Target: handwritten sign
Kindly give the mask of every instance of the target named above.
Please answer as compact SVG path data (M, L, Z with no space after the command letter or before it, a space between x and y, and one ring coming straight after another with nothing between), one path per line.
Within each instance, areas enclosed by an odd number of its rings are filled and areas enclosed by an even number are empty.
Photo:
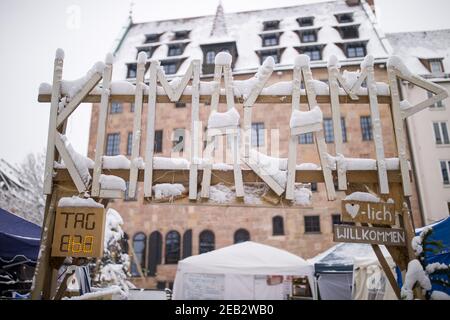
M342 221L347 222L356 222L376 224L389 225L394 225L396 221L395 216L395 208L394 203L376 202L368 202L352 200L342 200Z
M52 248L52 256L59 257L99 257L103 256L103 249L105 222L105 212L104 208L88 207L58 207L56 212L55 225Z
M336 242L348 242L357 243L378 244L394 246L406 246L405 233L403 229L387 228L367 227L344 225L334 225L334 231L333 240Z

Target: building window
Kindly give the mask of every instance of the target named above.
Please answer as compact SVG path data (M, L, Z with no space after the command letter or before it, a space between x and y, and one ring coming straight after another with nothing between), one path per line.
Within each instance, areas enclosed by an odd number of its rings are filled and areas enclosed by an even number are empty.
M326 143L333 143L334 141L334 129L333 122L331 118L324 118L323 121L325 139ZM341 119L342 140L344 142L348 141L347 140L346 129L345 120L346 119L342 118Z
M192 229L189 229L185 231L183 235L183 251L182 255L183 259L188 257L192 255Z
M441 100L437 102L430 108L440 108L444 106L443 102L441 101L443 100ZM431 92L427 91L427 96L428 98L432 98L433 96L433 94Z
M308 55L311 61L317 60L321 60L322 59L321 55L321 51L322 47L320 46L308 46L306 47L297 47L297 51L298 50L300 54L304 54Z
M174 56L181 55L183 53L183 49L181 45L169 45L168 54L168 56Z
M172 143L173 141L172 151L175 152L183 152L184 148L184 144L185 130L184 128L178 128L174 130L173 134Z
M280 61L280 56L281 54L279 50L269 50L267 51L263 51L260 53L261 63L262 64L266 58L271 57L273 58L275 63L279 63Z
M301 32L301 42L307 43L308 42L316 42L317 40L317 34L316 30L308 30L310 31L305 31Z
M135 103L131 103L130 106L130 111L132 114L135 110Z
M234 234L234 244L239 243L247 241L250 241L250 236L249 232L245 229L238 229Z
M155 130L154 143L154 152L157 153L161 153L163 150L163 130Z
M156 276L157 269L157 265L161 264L162 262L162 237L161 233L157 231L153 231L150 235L149 237L148 256L148 266L147 275L150 276Z
M215 250L215 236L213 232L209 230L205 230L200 233L199 238L199 254L205 253L211 251Z
M430 72L434 74L435 73L443 73L444 70L443 69L442 61L439 59L431 59L429 60Z
M343 27L337 28L340 33L342 39L349 39L358 38L359 36L358 26L347 26Z
M332 214L332 227L337 224L341 224L342 223L341 220L341 215L339 214Z
M314 22L314 17L300 17L302 18L298 18L297 21L301 28L302 27L306 27L313 26Z
M313 137L313 133L311 132L309 133L300 134L298 140L299 138L299 144L313 144L314 142Z
M182 30L184 31L179 31L175 32L173 40L181 40L188 39L189 37L189 31L187 30Z
M283 217L279 216L276 216L272 218L272 223L273 235L275 236L280 235L284 235L284 224Z
M275 30L279 28L279 22L281 22L277 20L273 20L271 21L267 21L263 22L263 29L264 31L271 30Z
M317 192L318 188L318 186L316 182L312 182L311 184L310 182L310 187L312 192Z
M182 102L176 102L175 105L176 108L184 108L186 107L186 103Z
M263 146L264 144L264 123L252 123L251 139L252 145L252 146L257 147Z
M162 65L163 69L165 73L166 74L175 74L177 70L177 64L174 62L170 63L166 63Z
M364 44L350 44L346 46L346 53L348 58L363 57L366 55L366 49Z
M449 173L450 161L440 161L442 177L443 177L443 181L444 185L450 185L449 177Z
M361 116L360 121L361 128L362 134L362 140L364 141L368 141L373 139L372 127L371 118L370 116Z
M136 78L137 68L137 64L128 64L127 67L127 78Z
M132 153L132 147L133 137L133 133L131 132L128 133L127 142L127 155L131 155Z
M320 233L320 216L316 215L317 216L304 216L305 229L305 233Z
M347 13L336 14L335 16L339 24L340 23L349 23L353 22L353 13L351 12Z
M146 240L146 235L141 232L136 234L133 237L133 249L135 257L140 266L144 273L145 266L145 262ZM140 274L136 265L134 261L131 265L131 272L133 276L140 276Z
M279 43L279 39L277 35L275 34L269 34L271 35L266 35L262 37L263 41L263 45L264 47L271 46L277 46Z
M440 145L443 144L450 144L448 132L447 123L445 122L434 122L433 125L434 132L435 138L435 142Z
M131 198L131 197L128 196L129 191L129 187L130 183L129 181L126 181L126 188L124 197L124 201L136 201L137 199L136 194L137 196L137 190L136 188L135 196Z
M122 109L122 104L118 102L113 102L111 103L110 112L111 114L122 113L123 107Z
M108 134L107 137L106 152L105 152L107 156L114 156L120 154L120 134L118 133L111 133L113 134Z
M214 64L215 62L215 51L208 51L206 54L206 60L205 58L206 64Z
M145 47L141 48L138 48L137 53L136 59L138 57L141 52L142 52L146 53L147 59L151 58L151 57L153 53L153 48L151 47Z
M159 40L159 36L160 38L159 34L147 34L145 37L145 42L143 43L151 43L158 42Z
M166 234L166 240L165 263L168 264L175 264L179 261L180 257L180 234L176 231L171 231Z

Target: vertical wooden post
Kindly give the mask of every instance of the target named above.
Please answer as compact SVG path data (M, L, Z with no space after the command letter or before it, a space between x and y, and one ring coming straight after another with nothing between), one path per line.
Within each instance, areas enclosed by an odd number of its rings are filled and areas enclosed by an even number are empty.
M141 126L141 121L143 105L144 79L146 60L147 62L147 54L144 52L140 52L138 56L137 72L136 77L135 100L135 111L133 120L132 147L131 158L130 171L129 186L128 195L130 198L134 198L136 194L137 183L138 173L138 158L140 154Z
M45 166L44 185L43 183L44 194L50 195L52 191L53 179L53 169L55 157L55 139L57 123L58 109L59 104L61 95L61 84L63 67L64 53L62 49L57 49L54 61L54 66L52 86L51 101L49 117L49 122L47 144L47 149Z
M192 85L191 116L191 158L189 178L189 199L193 200L197 199L198 175L198 163L200 156L200 143L201 123L199 119L199 98L200 76L200 60L193 60L193 80Z

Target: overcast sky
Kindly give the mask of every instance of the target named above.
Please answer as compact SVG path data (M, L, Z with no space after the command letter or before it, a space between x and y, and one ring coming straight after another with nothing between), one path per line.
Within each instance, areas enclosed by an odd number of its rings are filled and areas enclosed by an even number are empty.
M0 0L0 11L0 157L14 163L19 162L29 153L43 151L46 146L49 104L37 104L38 87L41 82L51 82L54 53L57 47L63 48L66 54L63 78L72 79L82 76L92 65L95 61L103 60L106 53L110 51L114 40L127 19L130 1L124 0ZM385 32L399 32L450 28L449 16L450 0L376 0L378 19ZM214 14L218 0L167 0L163 1L143 0L134 0L133 17L135 22ZM87 150L89 127L90 105L82 105L71 118L67 133L76 150L84 154ZM323 1L323 0L222 0L225 12L234 12Z

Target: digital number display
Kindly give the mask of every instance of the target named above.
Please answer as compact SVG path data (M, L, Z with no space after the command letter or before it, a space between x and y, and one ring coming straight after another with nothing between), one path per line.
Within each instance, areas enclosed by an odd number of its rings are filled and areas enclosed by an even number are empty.
M52 252L52 256L65 257L101 257L103 254L103 243L105 223L105 215L104 208L80 207L61 207L57 209L55 221L55 229L53 237Z

